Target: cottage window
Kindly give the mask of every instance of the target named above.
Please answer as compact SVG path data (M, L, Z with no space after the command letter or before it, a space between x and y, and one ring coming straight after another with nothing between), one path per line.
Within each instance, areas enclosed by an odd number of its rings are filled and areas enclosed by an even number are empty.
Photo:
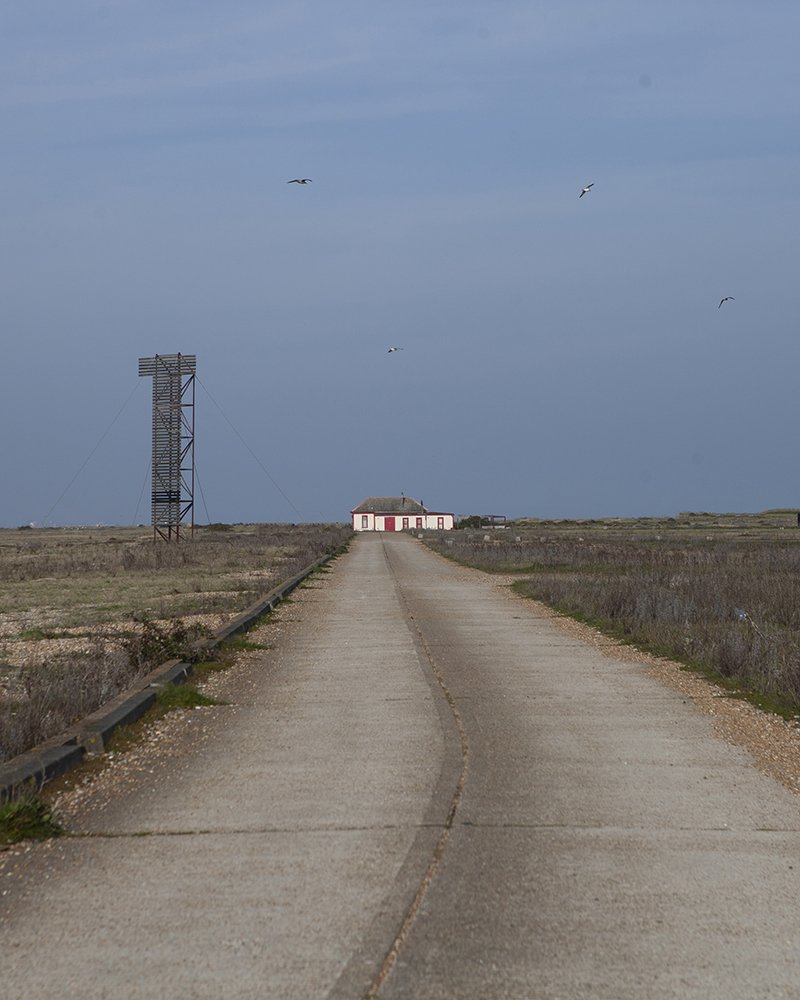
M423 521L422 517L417 517L416 520L416 527L420 530L423 526Z
M404 530L408 529L409 527L409 518L407 517L403 517L402 522L402 526Z
M437 520L437 527L440 531L444 529L444 517L438 517Z
M369 519L367 514L362 514L361 525L362 529L367 529L369 525Z

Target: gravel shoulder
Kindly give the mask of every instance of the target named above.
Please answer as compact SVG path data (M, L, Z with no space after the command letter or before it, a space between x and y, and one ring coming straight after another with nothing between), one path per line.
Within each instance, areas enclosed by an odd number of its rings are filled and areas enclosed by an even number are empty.
M510 587L520 576L492 574L465 568L465 572L477 574L487 580L493 589L525 607L539 617L546 619L566 634L593 647L611 659L646 666L654 679L679 693L700 712L711 717L715 733L725 741L749 751L757 768L800 796L800 722L787 720L762 710L746 701L733 697L725 690L674 661L652 655L609 637L592 627L560 614L541 602L518 595Z

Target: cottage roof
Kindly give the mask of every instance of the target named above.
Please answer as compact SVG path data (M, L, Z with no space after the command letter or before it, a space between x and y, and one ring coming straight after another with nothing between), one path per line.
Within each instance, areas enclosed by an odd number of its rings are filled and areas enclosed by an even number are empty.
M402 497L371 497L366 499L354 509L351 513L407 514L422 514L426 512L422 504L413 498L401 496Z

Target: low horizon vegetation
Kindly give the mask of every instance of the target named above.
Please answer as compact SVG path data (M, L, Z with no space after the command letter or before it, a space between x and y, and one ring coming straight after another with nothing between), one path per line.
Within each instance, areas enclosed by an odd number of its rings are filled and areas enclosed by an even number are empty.
M709 675L730 689L787 718L800 714L800 530L795 509L780 509L754 514L720 514L687 512L671 518L583 519L578 521L519 519L500 530L435 533L423 539L429 546L458 562L491 572L514 575L516 592L546 603L558 612L586 622L619 639Z

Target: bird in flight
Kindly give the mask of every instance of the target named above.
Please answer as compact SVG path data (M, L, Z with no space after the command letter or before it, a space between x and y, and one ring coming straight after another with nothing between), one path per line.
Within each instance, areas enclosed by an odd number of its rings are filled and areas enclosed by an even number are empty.
M594 186L594 182L582 187L579 199L591 191L592 187Z
M718 309L721 308L722 304L726 302L727 301L735 300L733 296L726 296L721 299L718 306Z
M290 180L286 182L290 184L293 183L304 185L313 181L309 178L298 178Z
M392 353L398 351L403 350L403 347L391 346L388 349L387 353Z

